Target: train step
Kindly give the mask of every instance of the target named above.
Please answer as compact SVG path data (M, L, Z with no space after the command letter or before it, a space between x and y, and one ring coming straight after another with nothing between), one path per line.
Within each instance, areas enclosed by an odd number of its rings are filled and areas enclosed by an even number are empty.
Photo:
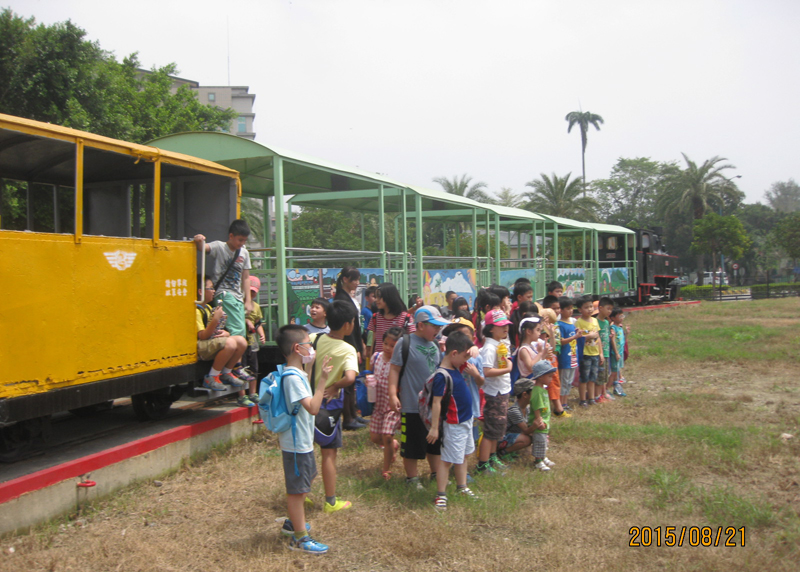
M201 402L214 400L227 397L236 397L241 388L233 388L226 385L227 389L223 391L212 390L204 387L199 382L197 385L190 383L188 388L184 394L180 399L182 401L186 401Z

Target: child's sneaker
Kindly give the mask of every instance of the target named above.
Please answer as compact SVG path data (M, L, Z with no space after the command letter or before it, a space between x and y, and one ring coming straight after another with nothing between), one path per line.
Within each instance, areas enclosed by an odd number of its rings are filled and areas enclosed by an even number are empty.
M541 460L537 462L536 463L534 467L534 468L541 471L546 472L551 470L549 466L542 460Z
M496 454L492 454L489 459L489 463L495 468L501 470L507 469L507 465L501 461L500 460Z
M297 550L311 554L326 554L330 548L326 545L313 540L310 536L306 535L299 539L295 539L293 535L290 541L289 548L293 550Z
M617 382L616 384L615 382L613 391L617 396L624 397L627 395L622 389L622 388Z
M484 465L479 464L475 471L475 475L479 475L494 476L503 474L493 466L489 460Z
M442 510L442 511L447 509L447 499L446 495L436 495L434 502L434 507L438 510Z
M260 399L258 394L251 394L247 396L249 400L256 404L258 403Z
M324 503L324 507L323 512L327 514L346 509L349 509L353 504L349 501L341 500L337 498L335 504L332 505L327 502Z
M225 391L228 389L227 386L220 382L219 376L205 375L203 383L203 387L216 391Z
M570 405L566 404L563 405L563 410L566 411L573 411L573 409Z
M237 399L237 404L242 407L253 407L256 405L246 396L242 396Z
M615 401L615 398L609 393L603 394L604 400L609 401Z
M419 477L407 477L405 482L408 486L412 486L416 488L418 490L424 490L425 487L423 485L420 481Z
M249 383L255 381L257 379L248 372L250 371L243 367L237 367L232 370L232 374L239 379Z
M461 488L457 488L457 492L461 495L472 499L476 499L476 501L479 497L469 488L467 487L463 487Z
M294 532L294 528L290 520L287 518L284 522L281 530L281 534L288 536L292 536ZM307 532L310 532L311 527L310 523L306 522L306 526L305 527Z
M581 400L580 402L580 406L583 407L588 407L589 405L589 401L587 400Z
M560 413L554 413L555 417L562 418L568 418L572 417L572 414L571 414L565 410L564 410Z
M220 381L224 384L237 388L244 387L245 383L230 373L223 373L218 376Z
M543 460L544 464L548 466L548 467L552 467L556 464L552 461L548 459L550 458L545 457Z

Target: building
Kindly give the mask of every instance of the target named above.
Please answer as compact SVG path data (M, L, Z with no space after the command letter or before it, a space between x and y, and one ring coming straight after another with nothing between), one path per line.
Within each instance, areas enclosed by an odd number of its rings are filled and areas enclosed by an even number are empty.
M254 122L255 114L253 110L255 94L249 94L249 86L202 86L196 81L172 76L173 81L172 92L176 92L179 87L185 85L195 92L200 102L204 104L208 104L225 109L230 108L236 111L239 115L232 121L229 131L232 134L251 140L255 140ZM151 73L147 70L139 69L140 73L144 74Z

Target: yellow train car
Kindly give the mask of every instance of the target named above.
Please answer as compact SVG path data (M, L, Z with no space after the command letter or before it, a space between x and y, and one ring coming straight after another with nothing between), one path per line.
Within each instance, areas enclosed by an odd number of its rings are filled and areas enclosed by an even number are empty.
M0 278L3 292L0 313L2 367L0 371L0 428L43 417L56 412L85 407L122 396L135 395L134 403L141 411L156 413L171 404L170 387L194 379L197 359L194 321L198 257L194 244L187 238L203 232L210 240L226 239L229 222L238 217L241 189L238 172L205 160L47 124L0 114Z

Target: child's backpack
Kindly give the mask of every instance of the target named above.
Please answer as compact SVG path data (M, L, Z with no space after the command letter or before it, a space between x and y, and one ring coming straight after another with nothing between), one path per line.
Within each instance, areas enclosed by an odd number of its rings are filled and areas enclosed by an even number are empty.
M278 365L277 371L271 373L261 380L259 388L259 401L258 405L261 417L268 430L277 433L282 433L291 430L294 445L296 445L296 434L297 416L302 405L298 404L290 411L284 388L283 378L287 375L298 375L293 372L287 371L283 365ZM295 475L299 477L299 470L297 465L295 452Z
M437 373L442 373L445 378L445 390L442 398L439 424L440 436L443 423L446 416L452 394L452 386L453 382L450 373L444 368L440 367L427 379L422 389L419 393L419 414L427 429L430 429L432 425L431 412L433 401L433 380Z
M515 383L520 377L519 364L519 360L518 356L520 348L518 348L513 355L508 357L507 359L511 360L512 368L510 374L511 393L513 394L513 391Z

